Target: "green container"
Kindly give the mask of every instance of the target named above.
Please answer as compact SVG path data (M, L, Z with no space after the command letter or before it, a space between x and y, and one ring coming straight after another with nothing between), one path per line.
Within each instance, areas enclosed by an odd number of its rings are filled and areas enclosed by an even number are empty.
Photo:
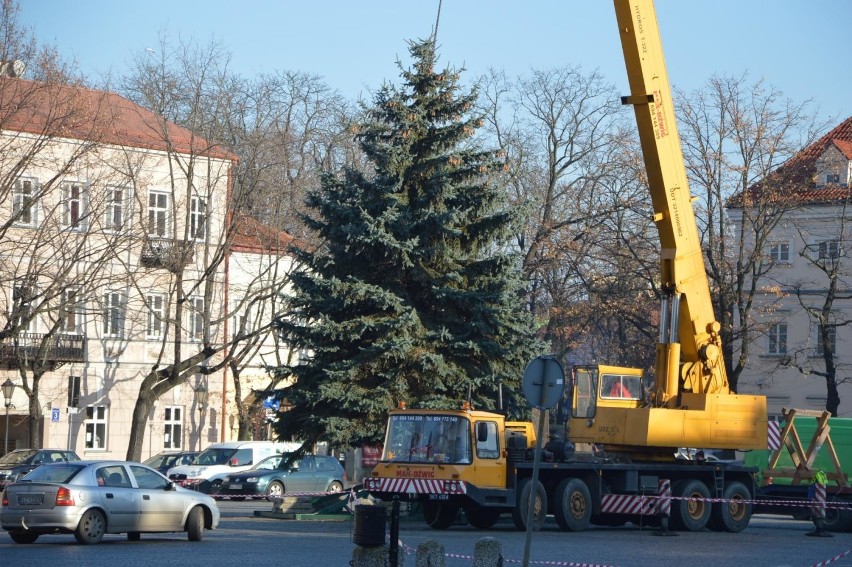
M829 418L828 423L830 428L829 435L840 463L842 472L848 476L852 470L852 418ZM795 419L795 426L804 451L807 452L817 426L817 418L797 415ZM759 484L763 484L766 470L771 452L767 450L753 450L745 454L744 465L758 467L757 479ZM835 468L827 447L827 442L821 446L813 465L812 470L822 470L827 473L835 473ZM783 446L776 468L782 469L794 467L789 451ZM772 484L791 484L791 478L772 477ZM836 483L830 479L829 485ZM785 425L782 421L781 426L782 430Z

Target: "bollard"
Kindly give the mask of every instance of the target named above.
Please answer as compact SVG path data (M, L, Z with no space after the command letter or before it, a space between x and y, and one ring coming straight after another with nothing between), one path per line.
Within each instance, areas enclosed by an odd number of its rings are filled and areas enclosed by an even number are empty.
M815 529L805 534L808 536L815 537L833 537L833 534L824 528L824 522L826 514L826 489L825 484L818 482L814 482L809 488L808 494L809 498L812 502L812 516Z
M428 540L418 545L416 556L416 567L446 567L445 551L442 544L435 540Z
M390 533L389 552L389 567L399 567L399 545L398 547L399 535L400 505L399 495L395 495L393 498L391 513Z
M388 547L384 546L370 547L356 546L353 551L351 565L353 567L387 567L387 561Z
M663 479L659 480L658 499L656 505L656 513L660 522L660 528L652 533L658 536L676 536L677 534L669 529L669 523L672 497L671 488L671 484L669 479Z
M503 561L501 544L498 539L490 537L485 537L478 540L475 545L472 567L503 567Z

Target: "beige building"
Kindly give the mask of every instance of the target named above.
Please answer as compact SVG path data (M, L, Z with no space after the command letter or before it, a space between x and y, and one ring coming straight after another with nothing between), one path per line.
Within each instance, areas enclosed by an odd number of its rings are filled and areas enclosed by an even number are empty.
M0 296L6 323L0 330L0 382L10 381L16 386L7 406L9 429L3 428L10 449L30 446L32 434L41 446L71 448L84 458L126 458L136 409L144 426L141 459L166 449L199 449L213 442L236 439L234 381L222 357L249 343L256 348L241 353L245 361L233 367L250 377L241 399L264 387L262 366L276 357L278 346L268 329L272 309L260 299L282 281L276 272L283 248L260 247L250 234L236 254L226 254L225 242L240 242L228 206L235 156L116 94L2 77L0 81ZM230 272L235 274L236 286L229 292ZM141 391L150 403L137 406Z
M836 273L835 300L827 314L829 341L833 348L840 401L838 416L852 418L852 326L847 323L852 320L852 223L850 180L852 169L852 117L786 162L776 173L795 188L785 194L784 211L764 245L764 257L772 263L771 270L760 281L761 290L755 301L758 336L752 346L748 364L740 379L740 392L766 394L770 416L779 416L783 408L826 409L827 392L822 344L818 322L831 286L831 274ZM740 205L728 208L729 215L737 228L743 221L743 210ZM754 188L771 187L773 180L767 180Z

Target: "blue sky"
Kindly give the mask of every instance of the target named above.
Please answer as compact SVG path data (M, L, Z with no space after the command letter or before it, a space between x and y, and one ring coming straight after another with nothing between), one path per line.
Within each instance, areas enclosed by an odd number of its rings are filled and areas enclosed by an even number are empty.
M20 0L22 24L33 29L40 42L56 45L63 54L76 59L81 70L96 80L106 73L122 74L134 54L158 46L161 31L172 40L192 38L203 46L216 39L232 54L230 69L244 75L281 70L297 70L323 76L327 83L352 100L375 90L385 80L398 82L397 58L409 63L406 40L427 37L435 21L438 0L318 0L313 2L281 0L151 0L128 2L112 0ZM844 65L849 52L848 25L852 18L852 0L657 0L656 6L671 83L687 91L702 87L713 73L739 75L747 71L753 79L763 78L797 103L813 98L824 118L852 116L852 75ZM597 69L625 95L627 83L612 2L605 0L443 0L438 37L442 64L466 68L468 80L492 67L505 69L513 77L531 69L580 64L585 70Z

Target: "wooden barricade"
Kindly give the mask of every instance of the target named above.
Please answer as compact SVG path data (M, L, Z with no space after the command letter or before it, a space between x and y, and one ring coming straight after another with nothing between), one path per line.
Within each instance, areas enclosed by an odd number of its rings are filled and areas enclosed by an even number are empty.
M767 469L764 474L764 478L790 478L793 485L810 484L814 473L813 463L824 445L834 466L835 471L824 471L828 480L833 481L840 487L848 486L846 475L843 471L833 444L830 437L830 427L828 421L831 415L828 411L822 411L782 408L785 425L781 433L781 442L780 447L771 453ZM817 425L806 451L803 445L795 425L796 416L811 417L817 418ZM795 467L784 467L776 468L782 453L786 449L789 453Z

